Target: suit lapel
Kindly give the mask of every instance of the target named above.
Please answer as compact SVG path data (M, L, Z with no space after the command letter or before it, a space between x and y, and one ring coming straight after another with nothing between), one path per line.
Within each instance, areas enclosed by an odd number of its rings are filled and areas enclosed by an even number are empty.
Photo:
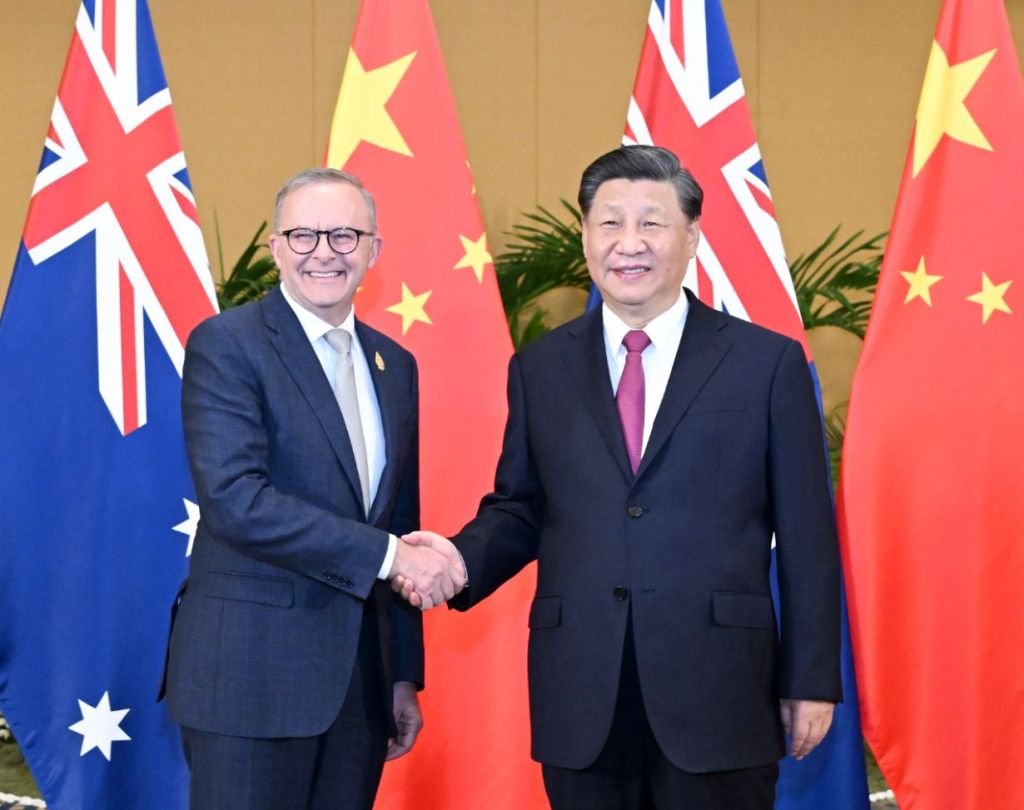
M398 448L398 432L400 421L397 404L400 400L400 393L396 387L398 383L394 374L387 371L384 349L378 340L377 334L357 319L356 324L356 331L369 367L370 374L374 387L382 424L385 446L385 464L375 497L372 503L368 520L372 525L378 519L389 499L390 494L397 483L399 472L395 459ZM378 365L377 358L382 359Z
M732 342L720 331L729 323L721 314L703 304L688 292L689 308L683 333L664 396L652 427L651 435L637 471L637 477L641 476L662 448L698 393L722 361Z
M580 398L587 406L614 459L627 479L633 479L610 380L605 347L602 312L598 308L577 321L569 333L573 339L569 350L562 355L572 377L580 392Z
M351 445L340 409L319 360L299 322L278 288L274 288L262 302L265 323L270 333L270 341L281 358L284 366L306 399L321 425L336 456L351 486L357 502L362 499L359 477Z

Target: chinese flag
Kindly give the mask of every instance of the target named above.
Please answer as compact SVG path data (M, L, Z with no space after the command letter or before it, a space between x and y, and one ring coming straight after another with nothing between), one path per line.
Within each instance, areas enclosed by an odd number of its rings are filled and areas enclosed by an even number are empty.
M841 492L843 548L864 731L902 810L1018 810L1024 806L1024 369L1019 352L1024 348L1024 226L1024 87L1002 0L945 0L931 50L874 309L853 386L844 453Z
M356 315L404 344L418 359L421 385L421 494L423 527L451 536L475 514L480 497L491 489L506 415L505 382L511 345L475 190L437 37L427 0L363 0L333 119L325 163L358 175L376 198L383 246L380 262L369 272L356 299ZM527 612L534 585L532 568L467 615L436 609L425 616L427 687L420 697L426 724L411 754L386 766L377 808L456 809L545 807L539 767L530 760L526 668Z

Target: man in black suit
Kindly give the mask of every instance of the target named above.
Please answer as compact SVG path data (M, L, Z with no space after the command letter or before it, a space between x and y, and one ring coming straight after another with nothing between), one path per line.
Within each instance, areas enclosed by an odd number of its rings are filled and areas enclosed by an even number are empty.
M704 306L680 286L700 237L701 189L669 150L633 145L602 156L583 173L580 193L585 259L605 306L551 332L515 356L509 368L509 414L494 492L484 498L476 518L453 539L466 563L470 586L451 603L464 610L485 598L529 562L537 560L537 592L530 611L529 673L533 756L542 763L545 784L554 809L697 808L766 810L772 807L779 760L785 753L784 730L792 735L790 753L801 759L824 737L840 694L837 543L819 417L806 358L798 342ZM769 567L773 535L777 538L781 615L777 623L770 592ZM421 531L407 540L446 549L441 537ZM428 608L433 602L411 594L412 602Z
M373 199L355 177L332 169L313 169L291 177L278 194L270 247L282 281L264 300L222 313L197 327L188 341L183 376L183 414L187 448L201 513L189 574L178 603L169 644L166 685L170 715L180 726L192 778L190 795L193 808L371 808L385 758L398 757L411 748L422 723L416 694L424 679L420 614L394 596L384 579L399 573L414 579L424 600L450 598L465 580L435 549L402 544L395 537L419 523L417 370L412 356L388 338L355 319L352 303L357 287L381 249Z

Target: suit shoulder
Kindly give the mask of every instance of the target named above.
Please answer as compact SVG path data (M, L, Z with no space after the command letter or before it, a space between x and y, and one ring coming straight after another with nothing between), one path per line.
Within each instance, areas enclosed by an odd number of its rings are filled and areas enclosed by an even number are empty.
M773 354L780 354L793 346L800 347L800 343L792 338L771 329L723 312L714 311L716 317L722 321L722 327L733 341Z
M190 335L189 342L206 338L218 333L230 332L235 333L249 329L261 322L260 301L254 301L213 314L201 322L195 327Z

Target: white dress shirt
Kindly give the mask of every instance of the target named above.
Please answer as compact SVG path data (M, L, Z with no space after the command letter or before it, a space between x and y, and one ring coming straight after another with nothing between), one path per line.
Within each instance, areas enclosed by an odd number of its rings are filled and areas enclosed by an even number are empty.
M688 300L681 290L679 297L670 308L653 319L643 330L652 342L642 353L645 392L644 403L644 424L641 456L646 449L653 424L665 392L683 332L688 311ZM606 355L613 392L617 392L627 353L622 341L628 331L632 329L605 304L602 308Z
M354 306L340 327L335 327L295 302L282 284L281 290L286 301L296 315L302 328L315 352L328 381L333 387L334 371L338 355L325 338L326 333L336 328L342 328L352 335L353 366L356 388L356 392L367 455L367 468L370 476L369 489L371 505L375 498L386 461L386 447L380 411L367 360L355 329ZM395 556L397 539L391 534L388 549L377 578L386 579Z

